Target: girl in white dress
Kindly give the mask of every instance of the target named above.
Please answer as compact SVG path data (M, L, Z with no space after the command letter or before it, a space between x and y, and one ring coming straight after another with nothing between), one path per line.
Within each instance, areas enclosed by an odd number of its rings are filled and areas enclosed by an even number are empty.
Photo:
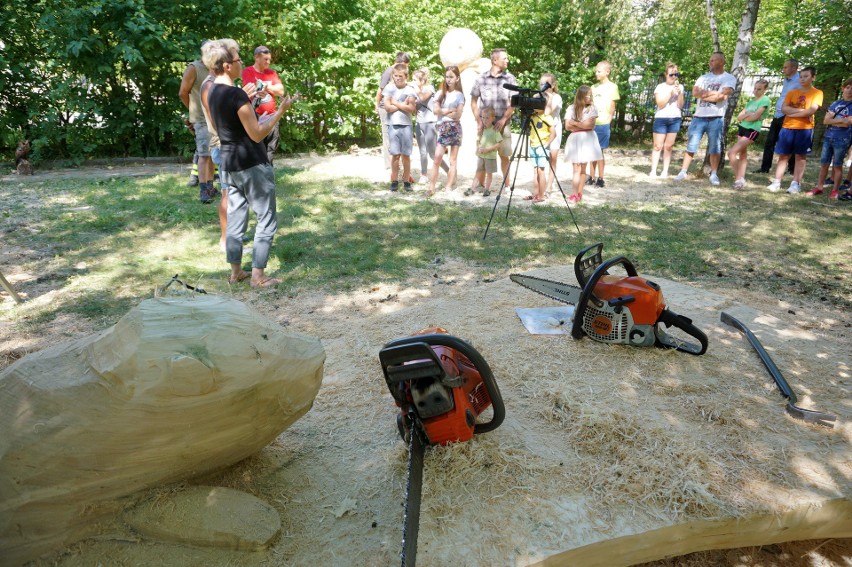
M582 200L582 193L586 178L586 168L588 163L601 160L603 155L594 127L598 113L592 102L591 88L584 85L578 88L573 104L566 110L564 123L565 129L570 132L565 148L565 161L573 164L573 193L568 199L570 203L577 204Z

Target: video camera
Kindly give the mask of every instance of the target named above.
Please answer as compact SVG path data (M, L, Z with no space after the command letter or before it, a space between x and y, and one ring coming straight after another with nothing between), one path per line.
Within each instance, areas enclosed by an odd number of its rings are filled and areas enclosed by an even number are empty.
M536 110L543 110L546 105L546 100L543 93L551 87L550 83L544 83L540 89L536 89L520 87L508 83L504 83L503 88L510 91L519 93L511 96L511 103L512 107L521 109L522 112L528 113L532 113Z

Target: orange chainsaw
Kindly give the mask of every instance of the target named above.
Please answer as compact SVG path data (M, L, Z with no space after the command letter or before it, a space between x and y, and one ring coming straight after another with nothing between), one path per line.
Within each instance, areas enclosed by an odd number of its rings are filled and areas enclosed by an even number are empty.
M575 305L571 334L575 340L587 336L594 340L607 343L669 348L695 355L705 354L709 342L705 334L692 324L692 320L668 310L659 285L639 275L632 263L622 255L606 261L602 260L603 243L597 243L581 251L575 259L575 274L581 287L529 276L514 274L510 276L511 280L526 288L561 302ZM698 340L700 345L669 334L662 328L661 324L668 328L673 327ZM610 275L608 270L619 265L627 272L626 276Z
M400 436L409 446L408 466L401 560L402 567L415 566L425 446L438 444L442 445L469 440L476 434L495 430L505 418L505 409L501 395L489 366L483 358L469 343L450 335L443 328L433 327L421 331L413 336L393 341L383 346L379 356L386 383L400 411L397 415L397 425ZM493 411L488 421L476 422L489 408Z

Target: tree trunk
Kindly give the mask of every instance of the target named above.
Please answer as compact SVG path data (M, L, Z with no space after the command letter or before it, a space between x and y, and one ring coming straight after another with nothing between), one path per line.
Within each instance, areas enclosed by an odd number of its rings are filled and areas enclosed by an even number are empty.
M727 133L742 92L743 84L747 69L756 21L761 0L747 0L742 16L736 45L731 67L731 73L736 77L736 86L734 92L729 99L725 117L723 132ZM724 165L726 154L726 144L727 136L723 136L720 168Z
M715 16L712 0L707 0L706 5L706 9L712 37L714 52L722 52Z
M736 88L729 99L724 120L723 134L721 142L721 156L719 170L725 166L727 133L741 93L750 55L754 31L761 0L747 0L742 16L736 45L731 67L731 73L736 77ZM714 43L714 50L720 51L717 28L711 0L707 0L707 11ZM709 166L709 156L705 156L704 165L705 171Z

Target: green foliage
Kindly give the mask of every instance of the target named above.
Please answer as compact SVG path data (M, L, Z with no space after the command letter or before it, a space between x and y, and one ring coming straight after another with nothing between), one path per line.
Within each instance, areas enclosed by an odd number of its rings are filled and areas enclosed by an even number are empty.
M226 5L210 0L181 4L164 0L84 0L77 2L6 0L0 7L0 151L7 155L21 137L32 138L35 158L83 158L96 155L148 155L186 153L192 150L192 138L179 119L185 111L176 94L185 64L196 58L202 38L233 37L243 46L244 59L250 65L253 47L262 43L272 50L273 62L288 90L305 96L282 121L282 150L287 151L369 144L378 138L378 121L373 108L379 76L399 49L411 53L413 67L428 66L436 77L441 68L438 44L451 27L471 28L482 39L485 57L492 47L508 47L512 71L523 86L535 86L542 72L553 72L566 99L581 84L594 83L593 66L604 57L614 65L612 78L623 90L618 114L642 115L642 107L628 107L628 101L653 84L668 59L679 63L686 85L704 72L713 47L704 3L687 0L589 0L578 3L550 0L531 3L508 3L496 0L460 0L449 3L386 2L373 0L271 0L262 6L241 0ZM847 0L762 0L751 55L751 69L777 71L787 56L818 67L818 84L830 94L843 78L852 75L852 47L842 39L852 36ZM723 51L732 58L745 0L713 1Z

